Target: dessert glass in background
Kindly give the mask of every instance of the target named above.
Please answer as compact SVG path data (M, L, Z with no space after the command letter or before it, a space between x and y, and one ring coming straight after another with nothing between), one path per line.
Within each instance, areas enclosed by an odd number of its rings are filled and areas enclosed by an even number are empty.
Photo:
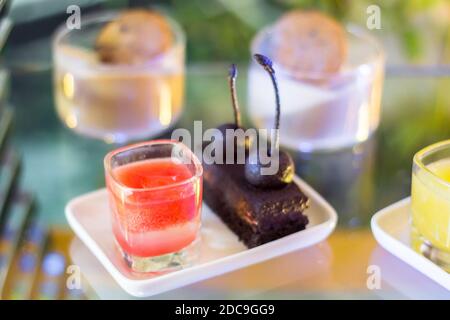
M412 225L412 242L413 248L440 266L449 273L450 271L450 140L434 144L420 151L414 156L413 163L411 203Z
M104 12L82 18L81 29L69 30L64 24L56 33L53 43L54 75L54 90L57 113L66 126L83 135L104 140L109 143L121 143L159 134L173 124L179 117L183 108L185 68L185 41L184 34L177 22L165 17L171 28L173 41L168 49L149 60L139 64L128 64L106 63L99 59L98 53L95 48L98 35L110 22L115 21L121 12Z
M380 44L363 30L354 26L349 27L344 31L347 38L347 55L338 72L305 72L289 70L277 61L273 51L275 36L276 38L275 26L268 26L259 32L254 39L251 46L251 53L261 53L272 57L277 73L283 106L281 119L280 140L282 145L296 151L307 152L335 150L351 146L367 140L377 128L380 120L380 107L384 70L384 56ZM271 82L253 61L249 66L248 89L248 97L249 115L257 127L270 129L273 125L273 100L260 92L270 92Z
M107 186L112 217L112 228L117 245L127 264L135 272L163 272L181 268L190 265L198 256L199 233L201 223L202 181L203 169L198 159L186 146L178 142L167 140L158 140L120 148L107 154L104 161L106 186Z

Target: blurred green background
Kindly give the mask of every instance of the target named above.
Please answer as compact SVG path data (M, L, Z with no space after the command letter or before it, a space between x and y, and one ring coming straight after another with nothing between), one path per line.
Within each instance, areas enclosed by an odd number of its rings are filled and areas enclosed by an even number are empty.
M248 46L252 37L259 28L272 22L285 11L296 8L311 9L318 9L334 16L344 23L354 23L365 25L368 17L367 8L371 5L379 6L381 14L381 29L371 31L382 39L388 50L390 64L409 62L424 64L437 64L448 63L450 58L450 1L446 0L324 0L320 1L314 0L174 0L160 1L144 0L14 0L12 6L12 14L17 25L33 22L34 28L13 30L12 41L25 41L35 38L38 32L49 32L54 24L62 22L68 5L77 4L82 7L82 14L100 8L121 8L131 6L153 6L161 8L179 21L187 33L188 43L188 56L190 61L244 60L248 58ZM48 19L54 15L55 19Z

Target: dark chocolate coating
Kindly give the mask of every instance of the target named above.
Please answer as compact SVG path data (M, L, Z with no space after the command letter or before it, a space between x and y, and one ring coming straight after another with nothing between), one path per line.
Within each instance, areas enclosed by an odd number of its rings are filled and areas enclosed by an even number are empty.
M263 188L280 188L292 182L295 172L295 167L294 162L292 158L289 154L285 152L280 150L278 159L278 170L276 174L270 175L261 175L261 169L265 167L269 167L271 164L263 165L261 164L258 155L254 158L259 160L255 162L247 161L245 168L245 177L249 183L256 187Z
M216 128L221 132L224 139L227 139L226 133L227 129L230 129L235 130L239 128L233 123L225 123ZM246 154L248 157L248 151L250 142L249 139L246 139L245 142ZM237 142L236 138L234 141L235 145L234 150L236 154L237 147L236 146ZM224 146L224 154L225 152L225 144ZM242 128L240 129L244 130L246 129ZM228 142L226 143L232 143L230 142L226 141Z
M221 131L224 137L226 136L226 130L229 129L230 129L234 130L238 128L234 123L226 123L224 124L223 124L217 127L218 130Z

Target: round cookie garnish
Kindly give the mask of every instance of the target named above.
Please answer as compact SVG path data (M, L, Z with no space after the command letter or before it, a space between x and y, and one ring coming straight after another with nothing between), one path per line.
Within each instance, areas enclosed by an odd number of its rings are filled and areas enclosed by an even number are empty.
M147 62L169 49L172 45L174 36L169 23L164 16L154 11L142 9L136 9L123 12L114 20L106 24L101 30L96 40L95 47L101 61L106 63L119 64L139 64Z
M274 30L274 54L277 62L286 68L295 72L318 73L334 73L339 71L346 58L347 52L347 40L344 28L334 19L319 12L313 11L308 11L294 10L282 16L276 24Z

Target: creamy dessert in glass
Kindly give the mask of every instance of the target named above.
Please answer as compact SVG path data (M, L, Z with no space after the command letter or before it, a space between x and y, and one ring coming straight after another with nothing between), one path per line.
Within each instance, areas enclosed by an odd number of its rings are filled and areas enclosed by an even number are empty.
M122 143L129 140L134 140L156 135L171 126L179 117L183 107L185 67L185 42L184 33L176 22L158 12L144 9L135 9L121 12L107 12L83 17L80 29L69 30L64 24L56 33L53 43L54 75L54 94L57 113L66 126L83 135L101 139L111 143Z
M352 146L368 139L378 126L380 118L380 107L384 68L384 55L380 44L364 30L355 26L345 28L333 19L315 11L302 11L296 10L287 13L274 24L264 28L256 36L251 45L251 53L260 52L272 57L279 81L280 92L284 99L280 140L284 146L302 152L334 150ZM271 82L253 61L249 66L248 87L248 104L250 117L258 128L268 128L272 126L274 112L269 99L260 92L270 92Z

